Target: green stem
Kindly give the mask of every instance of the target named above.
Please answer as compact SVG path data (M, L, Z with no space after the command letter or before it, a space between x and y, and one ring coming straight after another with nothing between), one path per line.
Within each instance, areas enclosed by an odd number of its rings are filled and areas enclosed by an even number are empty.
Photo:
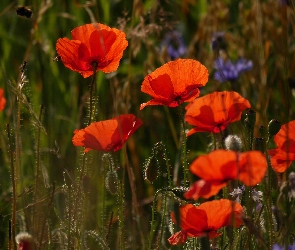
M200 239L201 243L201 249L204 250L210 250L210 245L209 238L207 237L203 237Z
M37 143L36 148L36 167L35 180L35 184L34 201L36 205L39 194L39 182L41 169L40 166L40 139L41 129L42 128L38 127L37 141L35 142ZM36 221L37 221L35 213L36 207L37 206L34 206L33 211L33 219L34 223L33 223L35 231L37 228L37 226ZM39 120L41 123L41 119L44 106L42 104L41 107L39 115ZM38 219L40 218L38 215Z
M91 123L93 118L93 110L94 102L93 93L94 87L96 80L96 74L97 76L96 72L98 64L97 62L94 62L92 66L93 66L93 75L90 85L89 92L90 90L89 109L89 114L88 127Z
M7 126L7 131L9 143L10 157L10 167L11 171L12 187L12 211L11 228L11 232L13 245L13 249L16 250L15 238L16 222L16 181L15 170L13 162L13 156L12 141L10 131L10 127L8 123Z
M182 108L179 102L179 110L182 123L183 135L183 141L181 147L182 145L182 154L183 172L183 176L184 174L183 181L183 186L186 187L187 187L188 181L188 164L187 160L186 143L186 135L185 126L184 113Z
M152 243L155 232L155 216L156 208L156 204L158 197L158 195L163 191L160 189L155 193L154 197L152 209L152 215L151 226L149 238L148 250L152 250Z

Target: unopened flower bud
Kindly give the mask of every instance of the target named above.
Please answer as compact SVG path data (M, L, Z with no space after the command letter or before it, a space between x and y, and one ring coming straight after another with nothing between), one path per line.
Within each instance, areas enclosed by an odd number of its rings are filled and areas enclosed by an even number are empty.
M269 123L268 126L268 130L269 136L273 136L276 135L279 131L281 127L281 123L277 120L276 119L272 119Z
M236 135L230 135L228 136L227 136L224 142L225 144L225 148L228 150L237 151L241 151L242 147L242 140Z
M256 122L256 112L254 110L250 109L251 110L248 110L246 114L246 118L245 121L249 123L249 125L253 128Z

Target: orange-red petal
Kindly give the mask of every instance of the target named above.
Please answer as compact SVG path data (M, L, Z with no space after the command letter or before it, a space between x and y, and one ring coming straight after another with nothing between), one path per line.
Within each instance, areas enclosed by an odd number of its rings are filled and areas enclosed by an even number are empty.
M207 213L207 218L208 228L212 229L213 231L218 229L224 226L228 226L230 225L236 227L240 227L242 223L242 219L243 209L241 205L239 203L231 201L227 199L219 199L221 200L216 200L208 202L202 203L198 208L203 210Z
M185 121L194 126L187 134L187 136L197 132L209 132L218 133L226 128L228 124L237 121L241 119L242 112L246 109L251 107L249 101L242 97L237 92L231 91L224 91L222 92L215 92L202 97L196 99L186 107Z
M75 146L81 146L85 147L84 153L92 149L95 150L107 152L112 151L116 151L122 148L122 147L129 137L142 125L142 121L138 118L131 114L121 115L112 119L98 122L94 122L84 129L79 130L75 130L74 135L72 141Z
M0 111L1 111L5 108L6 102L6 98L4 96L4 90L0 88Z
M248 186L253 186L261 182L267 170L267 162L265 156L259 151L251 151L242 153L238 153L233 151L221 150L215 150L206 155L199 156L196 160L194 160L190 166L190 171L201 179L193 184L184 196L187 199L209 198L219 192L226 184L229 180L239 180Z
M277 146L279 147L283 146L284 143L289 140L293 140L294 143L295 139L295 120L293 120L281 126L281 128L278 133L274 136L274 140ZM293 143L288 146L292 147L287 150L294 152L295 152L295 144Z
M182 244L186 241L187 237L201 237L208 236L209 238L213 238L217 237L222 234L216 231L223 227L230 225L234 227L240 227L242 223L242 218L243 210L242 206L238 203L225 199L220 199L222 200L217 200L206 202L197 207L191 204L184 205L179 208L180 220L180 226L182 231L178 232L169 238L169 243L175 245Z
M117 29L109 27L105 25L97 23L98 24L87 24L73 29L71 33L73 40L70 40L66 38L58 39L56 46L56 49L64 65L72 70L79 72L84 77L88 77L93 74L93 66L95 62L97 65L97 71L100 70L106 73L113 72L118 68L119 62L123 55L123 52L126 48L128 44L125 33Z
M202 155L197 158L191 163L190 167L190 171L194 174L203 179L207 181L226 182L226 181L236 179L238 175L238 171L237 164L238 155L235 151L219 150L215 150L206 155Z
M248 151L250 152L245 152L240 154L239 158L239 162L238 164L239 168L238 179L248 186L254 186L261 182L265 175L267 170L267 162L265 156L259 151Z
M227 185L227 183L226 181L220 182L214 182L202 180L198 180L191 186L187 192L185 192L184 197L187 199L192 199L196 200L202 197L203 198L207 199L218 193L221 189Z
M282 173L286 171L290 166L295 159L295 153L292 153L281 150L281 148L275 148L277 149L268 150L268 154L270 155L271 165L274 171L280 173Z
M143 82L141 87L141 91L153 97L151 101L141 104L140 109L142 109L146 106L151 105L166 105L170 107L175 107L182 103L191 101L199 95L199 88L203 86L207 83L208 79L208 72L207 68L197 61L190 59L177 59L177 60L169 62L158 68L153 72L146 76Z
M274 136L274 140L276 144L278 147L274 149L270 150L268 150L268 154L270 155L271 164L274 171L281 173L286 171L290 166L295 159L295 120L293 120L281 126L281 127L278 133Z

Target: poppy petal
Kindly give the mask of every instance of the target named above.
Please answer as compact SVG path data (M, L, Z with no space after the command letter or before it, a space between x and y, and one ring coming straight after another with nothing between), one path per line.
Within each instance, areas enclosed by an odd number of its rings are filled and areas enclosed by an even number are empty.
M229 180L236 179L238 174L237 163L237 153L233 151L221 150L215 150L206 155L201 155L191 163L190 167L190 171L202 179L208 181L225 182Z
M188 132L187 136L188 136L196 132L209 132L218 133L226 128L228 124L237 121L241 119L241 115L244 110L251 107L249 101L245 99L236 92L232 91L225 91L221 92L215 92L202 97L196 99L187 106L186 109L185 121L194 126L196 126Z
M248 151L250 152L245 152L240 154L239 159L239 172L238 179L248 186L254 186L261 182L266 173L267 169L267 162L265 156L259 151Z
M66 38L61 38L57 40L56 49L64 65L68 68L81 74L85 77L89 76L89 73L93 73L91 70L91 68L85 61L81 61L79 57L81 53L80 51L82 50L85 52L81 52L83 53L87 53L83 49L83 47L81 47L81 42L76 40L70 40ZM90 72L83 74L85 73L83 72L88 70Z
M138 118L131 114L121 115L110 120L101 121L92 123L84 129L74 131L74 136L72 139L73 144L76 146L83 146L87 149L84 150L85 153L91 149L107 152L120 150L129 137L142 125L142 121Z
M180 219L180 226L182 231L175 234L169 239L169 244L182 244L186 241L187 237L201 237L208 236L209 238L213 238L217 237L222 234L216 231L225 226L240 227L242 223L243 207L238 203L225 199L216 200L210 201L203 203L199 206L195 206L191 204L182 205L179 209Z
M56 46L57 51L64 65L72 70L79 72L84 78L93 75L93 64L97 62L97 71L100 70L106 73L110 73L118 69L119 62L123 55L123 52L126 48L128 44L125 33L117 29L109 27L105 25L97 23L98 24L87 24L73 29L71 33L73 40L70 40L66 38L58 39Z
M153 72L146 76L143 82L141 87L141 91L153 97L152 101L142 104L140 108L141 109L148 105L166 105L170 107L175 107L184 102L188 102L196 98L199 94L199 88L203 86L207 83L208 79L208 72L207 68L197 61L190 59L177 59L177 60L169 62L158 68Z
M207 199L218 193L221 189L227 185L227 182L219 182L221 183L214 182L216 183L203 180L199 180L194 183L184 195L185 198L188 199L192 199L196 200L202 197L203 198Z
M268 150L268 154L270 155L271 165L274 171L280 173L282 173L286 171L290 166L295 159L295 153L291 153L281 150L281 148L275 148L277 149Z
M242 220L243 208L239 203L231 201L227 199L219 199L221 200L216 200L208 202L202 203L198 208L203 210L206 212L208 220L208 228L212 229L213 231L217 230L222 227L231 225L236 227L240 227L242 223Z
M4 96L4 90L0 88L0 111L1 111L5 108L6 102L6 98Z
M288 140L291 139L295 140L295 120L294 120L282 125L278 133L274 136L274 140L277 146L280 147ZM295 150L293 146L293 149L295 153Z

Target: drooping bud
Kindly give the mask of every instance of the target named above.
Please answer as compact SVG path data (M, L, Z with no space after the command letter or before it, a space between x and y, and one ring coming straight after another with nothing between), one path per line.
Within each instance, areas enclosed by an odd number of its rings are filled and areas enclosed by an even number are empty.
M241 151L242 149L242 140L236 135L228 135L225 140L224 142L225 144L225 148L228 150L237 151Z
M271 137L277 134L281 128L281 124L278 120L274 119L273 119L269 122L268 127L268 132L270 137L271 135Z
M158 178L159 174L159 163L155 156L153 156L148 159L146 165L145 163L144 172L144 179L150 181L148 182L152 183Z

